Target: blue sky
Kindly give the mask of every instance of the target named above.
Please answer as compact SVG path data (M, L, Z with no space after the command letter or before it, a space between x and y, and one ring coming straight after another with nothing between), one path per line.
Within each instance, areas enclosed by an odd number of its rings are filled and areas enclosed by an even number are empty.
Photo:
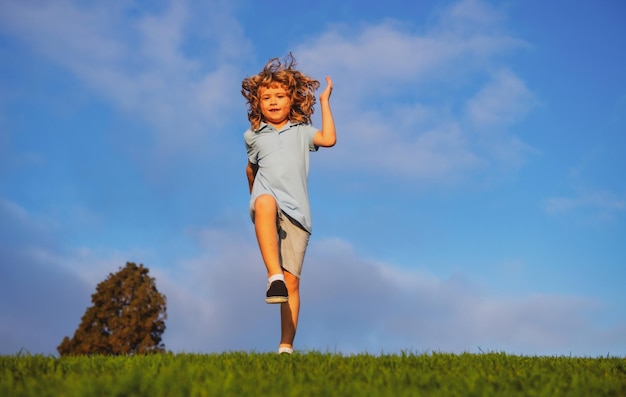
M330 74L335 87L331 101L338 131L338 145L311 155L310 187L314 229L303 272L301 321L295 348L349 353L501 351L534 355L626 355L626 159L626 53L621 50L626 34L626 7L622 1L462 1L378 2L365 7L358 1L297 2L282 8L251 1L144 1L122 0L101 5L77 0L2 1L0 10L0 354L31 353L56 354L56 346L76 329L98 283L129 261L145 264L169 302L165 346L174 352L273 351L278 343L278 309L264 303L265 275L247 210L246 156L242 136L248 126L240 80L259 71L268 59L293 51L303 71L321 81Z

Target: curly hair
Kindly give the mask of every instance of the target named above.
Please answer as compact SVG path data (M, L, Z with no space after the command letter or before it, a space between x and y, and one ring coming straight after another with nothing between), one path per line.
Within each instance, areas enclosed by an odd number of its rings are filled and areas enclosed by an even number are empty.
M261 72L257 75L245 78L242 82L242 95L246 98L248 107L248 117L252 130L257 130L264 118L261 112L259 93L260 88L283 86L292 102L289 118L290 122L305 122L311 125L311 117L314 112L314 106L316 102L315 91L321 85L318 81L307 76L295 69L296 60L290 52L282 62L277 58L270 59Z

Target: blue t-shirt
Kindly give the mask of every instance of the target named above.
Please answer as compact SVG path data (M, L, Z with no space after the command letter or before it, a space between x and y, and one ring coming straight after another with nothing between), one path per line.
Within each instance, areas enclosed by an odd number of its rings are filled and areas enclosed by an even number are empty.
M318 130L310 125L303 123L294 124L289 122L279 131L269 124L261 123L260 128L255 131L250 129L243 133L249 161L253 164L259 165L252 189L250 203L250 214L254 222L254 203L257 197L263 194L270 194L275 198L280 209L303 226L311 234L312 227L308 189L309 153L318 149L313 142L313 137Z

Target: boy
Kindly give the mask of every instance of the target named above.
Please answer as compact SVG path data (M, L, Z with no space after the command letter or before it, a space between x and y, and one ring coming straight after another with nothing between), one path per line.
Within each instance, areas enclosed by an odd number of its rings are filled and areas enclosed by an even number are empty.
M248 118L252 126L243 134L249 159L246 170L251 197L250 202L250 212L262 258L267 269L268 283L266 303L280 303L281 321L281 338L278 352L292 354L300 307L299 285L302 266L311 230L311 219L308 192L309 151L316 151L320 147L332 147L336 142L335 126L329 102L333 86L330 77L326 77L327 86L319 96L322 118L322 129L318 130L311 126L311 116L314 110L315 92L320 83L295 69L295 59L289 53L282 64L278 58L271 59L259 74L242 80L242 93L248 103Z

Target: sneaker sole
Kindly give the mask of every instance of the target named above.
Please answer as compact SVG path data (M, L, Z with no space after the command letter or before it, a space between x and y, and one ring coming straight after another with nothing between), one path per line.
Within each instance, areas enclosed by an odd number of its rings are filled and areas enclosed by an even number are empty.
M288 297L266 297L266 303L271 304L284 303L288 302Z

